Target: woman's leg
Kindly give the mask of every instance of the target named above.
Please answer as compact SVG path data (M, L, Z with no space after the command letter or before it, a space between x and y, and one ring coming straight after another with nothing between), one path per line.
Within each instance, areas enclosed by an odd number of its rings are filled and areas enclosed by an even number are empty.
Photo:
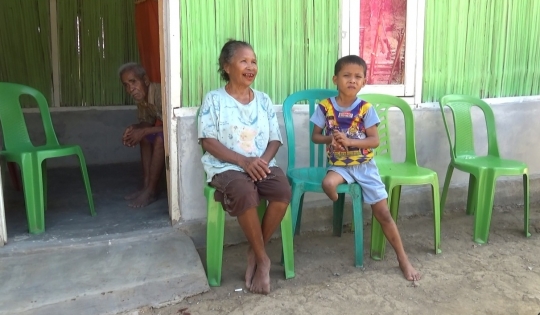
M240 225L250 245L250 249L248 252L248 268L246 272L246 285L253 293L268 294L270 291L270 275L269 275L271 264L270 260L265 250L265 243L256 207L252 207L237 217Z

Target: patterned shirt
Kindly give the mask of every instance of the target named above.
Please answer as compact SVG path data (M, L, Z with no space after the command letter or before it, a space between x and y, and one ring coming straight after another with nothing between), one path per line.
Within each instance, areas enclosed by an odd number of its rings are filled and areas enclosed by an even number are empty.
M377 113L370 103L357 98L350 107L344 108L339 106L336 102L334 97L324 100L319 103L314 114L311 118L311 122L324 129L324 135L331 135L334 130L338 130L346 134L349 139L366 139L366 129L371 127L380 123ZM372 148L360 148L351 146L346 149L327 145L326 149L328 158L328 163L337 166L346 166L362 164L371 160L374 154Z
M146 122L152 125L156 125L156 120L162 121L162 112L161 91L161 87L159 83L151 82L148 89L148 101L137 102L138 118L139 122Z
M207 93L200 109L198 128L198 139L212 138L217 140L229 149L247 157L261 157L266 150L270 141L278 141L282 144L282 139L276 114L271 100L267 94L253 90L254 98L249 104L241 104L226 92L224 87ZM217 159L207 151L201 159L207 176L207 182L211 181L214 175L229 170L243 171L242 167ZM275 158L269 161L269 167L276 166Z

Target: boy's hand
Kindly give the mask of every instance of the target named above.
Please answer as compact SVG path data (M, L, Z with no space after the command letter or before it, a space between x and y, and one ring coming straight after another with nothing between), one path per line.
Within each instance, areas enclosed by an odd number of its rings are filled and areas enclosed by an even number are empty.
M338 143L346 149L349 145L349 138L347 138L346 134L337 130L334 130L333 133L333 143L334 141Z

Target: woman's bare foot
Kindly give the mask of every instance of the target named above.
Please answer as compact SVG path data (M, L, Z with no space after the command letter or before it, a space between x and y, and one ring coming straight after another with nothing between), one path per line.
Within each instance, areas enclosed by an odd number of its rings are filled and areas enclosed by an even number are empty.
M156 194L153 192L146 190L145 190L141 192L139 196L130 203L129 204L130 207L135 208L139 208L144 207L148 205L156 200Z
M407 258L403 263L399 261L399 266L402 271L405 278L410 281L416 281L420 280L421 276L421 274L417 271L415 269L408 260Z
M256 258L254 253L251 247L249 247L247 253L247 267L245 276L245 280L246 288L250 289L252 284L252 280L257 266L256 262Z
M143 191L142 189L140 190L136 190L138 191L129 194L125 196L124 197L125 200L132 200L138 197Z
M250 289L251 293L264 294L268 294L270 291L270 274L269 276L270 271L271 263L270 259L266 256L263 260L257 262L256 270L252 280L252 283Z

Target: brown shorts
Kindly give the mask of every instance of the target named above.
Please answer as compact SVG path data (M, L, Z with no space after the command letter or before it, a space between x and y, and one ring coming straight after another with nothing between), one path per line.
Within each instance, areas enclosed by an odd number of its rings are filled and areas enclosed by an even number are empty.
M289 203L291 198L291 188L287 179L283 171L278 167L270 167L271 172L264 180L253 182L251 178L247 173L233 170L226 171L215 175L209 185L216 187L215 200L221 202L225 211L226 211L232 216L239 216L249 209L258 206L261 198L270 201L276 201Z

